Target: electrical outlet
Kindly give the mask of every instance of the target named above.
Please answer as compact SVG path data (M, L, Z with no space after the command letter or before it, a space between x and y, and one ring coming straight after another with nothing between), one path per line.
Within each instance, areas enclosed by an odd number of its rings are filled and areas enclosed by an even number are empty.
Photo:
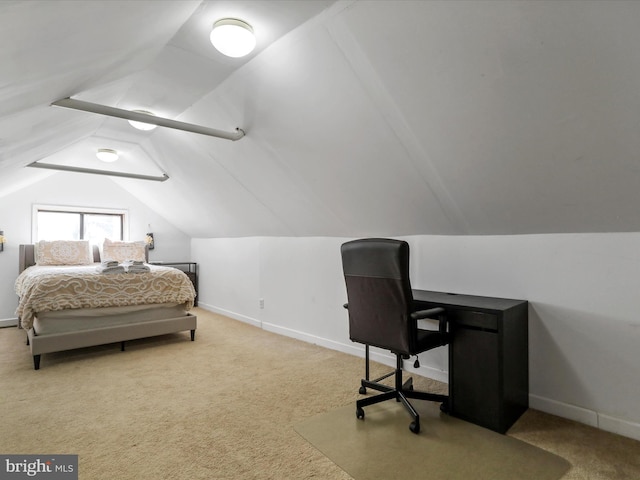
M260 297L259 302L260 309L264 309L264 300L265 299L261 298Z

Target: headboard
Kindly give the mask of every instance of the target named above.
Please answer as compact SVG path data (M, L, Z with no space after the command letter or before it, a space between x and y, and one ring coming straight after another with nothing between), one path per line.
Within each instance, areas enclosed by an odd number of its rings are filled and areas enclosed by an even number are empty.
M27 268L36 264L35 257L35 246L32 244L20 244L19 247L19 274ZM93 254L93 260L98 263L101 261L99 247L95 245L92 246Z

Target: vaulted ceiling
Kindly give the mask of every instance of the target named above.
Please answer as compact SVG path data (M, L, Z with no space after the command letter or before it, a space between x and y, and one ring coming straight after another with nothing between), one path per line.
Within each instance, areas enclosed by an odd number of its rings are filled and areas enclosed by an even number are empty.
M432 234L511 234L569 232L640 231L640 1L332 1L326 0L103 1L0 1L0 198L53 174L81 179L83 175L27 168L32 161L105 169L95 157L96 148L116 148L122 156L110 169L150 175L168 174L167 182L112 178L192 238L256 235L345 236ZM160 127L148 133L131 128L125 120L50 106L65 96L128 110L147 109L160 116L231 132L240 126L247 135L236 142ZM225 57L212 48L208 38L213 22L224 17L238 17L252 24L257 38L257 50L241 60Z

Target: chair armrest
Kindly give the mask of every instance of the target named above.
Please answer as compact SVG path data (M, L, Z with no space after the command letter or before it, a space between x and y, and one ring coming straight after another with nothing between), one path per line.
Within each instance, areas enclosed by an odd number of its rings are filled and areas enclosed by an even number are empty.
M411 313L410 316L415 322L416 320L429 318L433 319L437 318L439 321L439 332L442 334L447 334L447 325L448 321L446 315L445 308L437 307L426 310L422 310Z
M422 310L410 313L412 319L416 320L428 318L438 318L445 312L444 308L438 307L426 310Z

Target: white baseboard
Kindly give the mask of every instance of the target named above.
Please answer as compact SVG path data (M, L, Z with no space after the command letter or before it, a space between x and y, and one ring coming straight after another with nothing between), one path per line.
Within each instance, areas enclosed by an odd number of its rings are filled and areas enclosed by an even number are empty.
M363 358L365 357L365 350L363 345L355 343L343 343L309 334L301 331L288 328L265 322L224 309L199 302L199 307L209 311L223 315L258 327L271 332L321 346L327 348ZM406 362L405 371L428 378L443 382L448 384L448 372L435 369L429 367L421 366L417 369L412 366L411 362ZM396 358L388 352L382 352L372 348L370 350L370 360L395 368Z
M6 327L17 326L18 324L18 319L16 318L12 318L14 319L0 319L0 328Z
M598 426L597 412L560 402L547 398L538 396L533 394L529 394L529 407L538 410L591 426L596 427Z
M365 357L365 349L363 345L354 343L347 344L327 339L296 330L291 329L268 323L263 323L263 329L285 336L295 338L302 341L363 358ZM422 366L417 369L412 366L409 361L404 369L407 372L448 383L448 373L427 367ZM397 358L388 352L381 352L370 347L370 360L395 368Z
M591 410L532 394L529 394L529 406L534 409L591 426L605 431L634 439L640 440L640 424L626 420L610 416ZM199 306L207 310L245 322L274 333L293 338L334 350L364 358L364 346L355 343L349 344L320 337L296 330L264 322L210 305L200 304ZM411 362L407 362L405 371L429 378L448 383L448 372L422 366L417 369L413 368ZM395 357L373 348L369 350L371 360L395 368Z
M598 428L613 433L640 441L640 423L623 420L603 414L598 414Z
M242 315L234 312L210 305L199 302L198 307L234 319L247 323L260 328L262 327L262 322L247 316Z
M531 394L529 396L530 407L547 413L588 425L609 432L637 440L640 440L640 424L630 421L614 417L592 410L556 401L551 399Z

